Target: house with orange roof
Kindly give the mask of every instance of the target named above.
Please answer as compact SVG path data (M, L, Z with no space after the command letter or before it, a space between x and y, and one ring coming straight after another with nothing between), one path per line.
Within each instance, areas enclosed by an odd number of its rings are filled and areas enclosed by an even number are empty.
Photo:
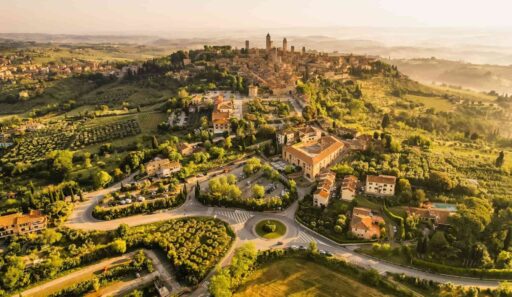
M344 146L343 142L332 136L324 136L317 140L305 142L302 142L288 146L283 146L282 158L289 163L299 167L303 170L304 177L312 182L315 178L320 174L321 170L327 167L340 156L343 150Z
M334 188L336 175L332 172L330 172L319 175L319 183L315 192L313 196L313 205L317 207L325 207L329 204L329 200L331 192Z
M214 109L212 113L213 133L218 134L229 132L231 128L230 119L234 114L235 109L233 101L224 101L224 96L220 95L215 98L214 103Z
M169 177L172 173L177 172L181 170L181 166L179 162L177 161L172 161L169 159L165 159L155 158L155 159L151 161L146 164L146 172L148 176Z
M46 229L47 225L47 217L41 214L40 210L31 210L28 214L24 214L18 213L8 215L0 216L0 238L3 238L15 235L21 235L40 231Z
M341 189L341 199L347 201L352 201L354 198L356 194L358 182L358 178L352 175L347 175L349 176L345 176L342 182Z
M381 227L385 222L383 218L379 216L374 214L370 209L358 207L354 207L350 224L350 231L357 237L369 240L373 239L377 239L381 237Z

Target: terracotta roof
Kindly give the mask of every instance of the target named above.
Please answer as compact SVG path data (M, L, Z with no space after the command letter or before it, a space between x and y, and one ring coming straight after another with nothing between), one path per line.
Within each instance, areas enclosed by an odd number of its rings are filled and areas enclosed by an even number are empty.
M352 191L355 191L357 187L358 180L357 177L356 177L352 175L347 175L349 176L345 176L342 182L342 184L341 188L344 189L348 189Z
M46 216L42 215L40 211L34 210L28 214L24 214L18 213L2 216L0 216L0 226L8 226L34 222L43 222L46 220Z
M221 112L215 111L212 114L212 122L216 124L224 124L228 122L229 120L229 113L225 112Z
M427 218L427 219L431 218L434 219L436 224L444 224L444 225L448 224L448 218L454 214L455 212L447 210L437 209L415 208L417 207L407 207L406 211L407 211L408 214L415 214L423 218Z
M367 177L367 182L377 183L386 184L390 184L394 185L396 182L396 177L392 176L382 175L377 176L369 175Z
M351 222L351 228L362 229L366 230L366 232L370 232L369 237L372 237L374 234L376 237L380 237L380 228L379 224L384 223L384 219L382 217L374 215L370 209L355 207L353 210Z
M285 152L290 153L304 162L312 166L318 163L329 155L338 150L343 148L344 144L333 136L324 136L317 141L313 141L304 143L300 143L290 146L285 146Z

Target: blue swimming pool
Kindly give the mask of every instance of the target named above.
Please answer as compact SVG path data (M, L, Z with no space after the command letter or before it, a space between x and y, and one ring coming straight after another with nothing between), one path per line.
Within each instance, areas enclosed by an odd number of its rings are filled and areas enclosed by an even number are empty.
M457 211L457 209L456 205L452 204L444 203L433 203L432 206L433 208L442 209L450 211Z

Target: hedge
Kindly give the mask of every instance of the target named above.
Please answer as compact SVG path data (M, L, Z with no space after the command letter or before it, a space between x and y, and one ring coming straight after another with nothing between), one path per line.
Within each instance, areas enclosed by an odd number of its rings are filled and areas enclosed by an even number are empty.
M126 207L111 207L107 208L100 206L95 207L92 214L94 218L104 220L111 220L123 217L146 213L150 213L157 210L171 208L179 206L185 202L183 195L179 194L176 196L165 198L159 198L142 202L136 202Z
M387 216L388 216L400 226L400 239L403 240L405 239L405 229L404 218L401 217L391 212L387 207L385 201L383 203L383 209Z
M413 266L419 267L433 272L445 274L465 276L482 278L501 279L512 279L512 269L492 269L470 268L456 267L438 263L431 262L416 258L413 258L412 261Z

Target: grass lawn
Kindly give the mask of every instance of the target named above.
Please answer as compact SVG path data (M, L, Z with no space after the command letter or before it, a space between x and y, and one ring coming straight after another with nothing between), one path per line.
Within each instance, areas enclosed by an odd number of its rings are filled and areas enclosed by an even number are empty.
M296 297L305 296L332 296L355 297L363 296L367 297L388 296L377 290L360 283L347 276L338 273L328 268L304 259L290 258L285 258L263 266L251 274L245 284L234 295L235 297L264 296L292 296Z
M278 238L282 236L286 233L286 226L281 222L277 220L262 220L257 224L255 229L257 234L261 237L267 239L274 239ZM275 226L275 230L272 232L267 232L264 228L265 224L266 224L269 223Z
M433 108L438 111L444 111L446 112L453 111L454 107L456 107L452 103L445 99L438 97L430 97L411 95L407 95L405 98L410 100L416 103L420 103L422 104L427 108Z

